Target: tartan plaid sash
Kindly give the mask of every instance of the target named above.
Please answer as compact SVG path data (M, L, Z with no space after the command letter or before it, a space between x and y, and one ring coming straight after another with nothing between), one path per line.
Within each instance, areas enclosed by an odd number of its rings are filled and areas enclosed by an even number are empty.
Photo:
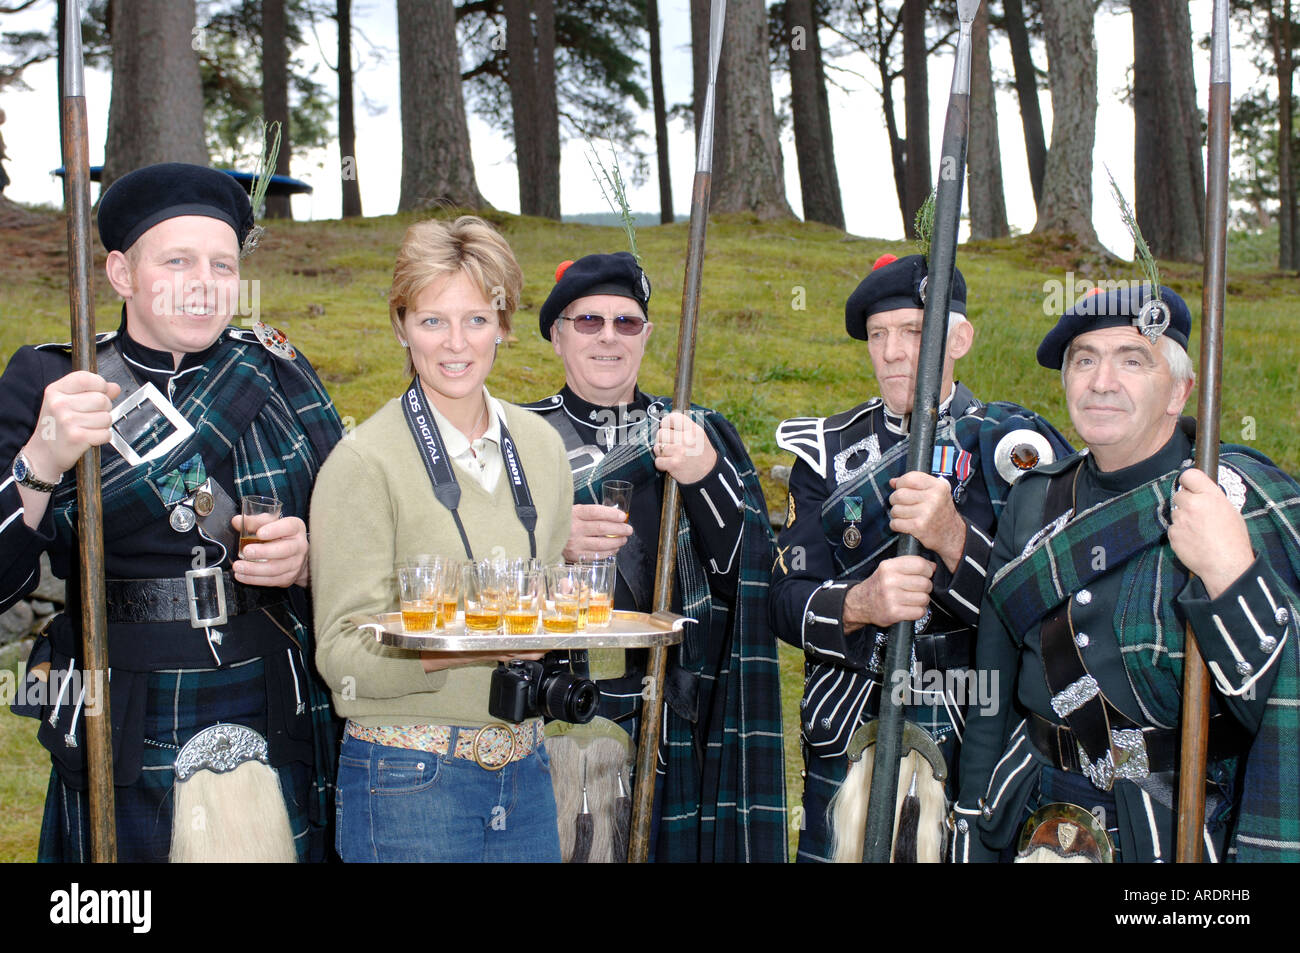
M1057 535L1038 543L1030 552L1008 564L993 578L986 596L1019 642L1045 611L1105 572L1123 571L1122 598L1115 609L1114 624L1126 670L1144 710L1158 728L1179 724L1183 673L1184 624L1177 612L1176 598L1189 578L1159 527L1169 525L1164 512L1178 473L1173 472L1084 512ZM1230 853L1239 861L1300 860L1300 658L1294 625L1275 663L1278 672L1247 758ZM1300 565L1300 486L1261 455L1249 448L1223 445L1219 461L1241 477L1247 492L1241 512L1254 550L1287 587L1288 607L1294 621ZM1093 570L1090 563L1095 545L1106 545L1106 570ZM1070 543L1082 550L1082 557L1073 555Z
M194 464L195 455L209 473L233 453L236 499L249 494L272 496L282 501L284 514L306 517L315 473L343 432L332 402L303 357L291 363L272 356L259 344L236 339L216 352L176 409L196 428L193 435L165 457L134 469L109 446L102 449L101 489L104 513L103 531L106 543L168 514L168 491ZM75 481L67 481L53 497L56 528L69 546L75 546L77 513ZM142 438L137 449L146 450L166 436L161 424ZM228 434L240 435L232 444Z
M1166 509L1178 471L1172 471L1121 495L1103 502L1074 517L1056 532L1049 532L1028 551L998 570L989 586L988 597L1011 632L1024 633L1076 591L1120 567L1135 556L1164 539L1169 527ZM1081 455L1076 463L1052 476L1051 480L1070 480L1083 459ZM1059 514L1043 514L1046 519L1058 518Z
M700 621L687 626L678 664L700 677L700 706L695 724L666 708L666 739L660 758L667 761L656 860L672 862L786 861L784 762L777 649L768 621L767 592L775 549L764 498L755 469L735 429L717 412L693 404L691 417L705 429L718 451L736 466L745 489L736 601L733 607L713 597L684 512L678 517L676 579L682 614ZM660 478L651 452L659 425L657 418L647 417L596 465L575 479L575 503L599 503L601 481L621 478L640 488ZM708 658L708 646L722 646L721 658ZM651 398L664 404L664 413L672 411L669 398ZM708 754L700 765L696 760L697 747Z

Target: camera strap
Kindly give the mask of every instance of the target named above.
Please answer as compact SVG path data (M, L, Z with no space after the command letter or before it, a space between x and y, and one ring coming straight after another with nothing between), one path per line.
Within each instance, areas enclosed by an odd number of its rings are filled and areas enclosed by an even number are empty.
M416 376L402 399L403 412L418 447L436 497L451 513L468 558L474 560L472 549L458 512L461 490L436 422ZM537 511L533 503L517 448L503 418L499 418L501 447L517 517L527 532L531 558L537 558L535 534Z

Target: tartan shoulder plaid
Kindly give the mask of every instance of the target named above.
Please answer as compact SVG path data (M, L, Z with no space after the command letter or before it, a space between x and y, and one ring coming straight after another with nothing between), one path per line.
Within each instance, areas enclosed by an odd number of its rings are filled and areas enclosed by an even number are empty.
M979 468L976 475L986 486L995 520L1001 513L1012 486L998 471L995 458L998 444L1015 431L1028 430L1045 438L1058 461L1073 452L1069 443L1050 422L1031 411L1011 402L994 401L987 404L975 404L974 409L957 418L943 416L936 429L935 446L953 445L971 455L971 466ZM836 538L843 530L841 513L843 497L853 495L863 499L860 552L867 563L889 548L898 536L889 529L889 496L893 492L888 481L905 473L909 440L903 439L891 446L875 464L868 467L857 477L837 487L822 504L823 528L829 538ZM879 408L872 413L884 413Z
M737 596L734 606L712 595L684 511L679 518L677 541L677 585L682 613L699 621L699 626L689 626L680 652L681 664L712 686L707 708L702 707L695 726L666 707L665 782L656 860L674 862L785 862L787 850L783 741L776 641L768 622L767 595L775 542L757 472L735 428L718 412L692 404L692 418L705 429L718 452L733 463L744 485L744 522L740 544ZM575 483L575 502L598 502L601 481L621 478L638 486L661 478L651 453L659 422L651 416ZM720 658L705 659L707 644L724 646ZM699 766L695 756L696 743L709 754ZM658 397L665 410L671 412L671 399Z
M1078 515L1061 530L1006 566L991 582L987 596L1018 641L1049 610L1099 574L1090 568L1093 546L1106 545L1108 572L1123 571L1122 598L1115 611L1115 628L1129 679L1155 721L1167 725L1178 724L1181 708L1184 629L1175 598L1188 581L1167 540L1167 507L1178 473L1172 472ZM1277 673L1265 712L1248 752L1230 855L1241 861L1300 861L1300 660L1293 624L1276 663ZM1245 502L1241 510L1253 547L1282 582L1291 618L1295 620L1300 592L1300 485L1251 448L1223 445L1219 464L1234 471L1245 486ZM1138 646L1163 645L1164 652L1137 651Z

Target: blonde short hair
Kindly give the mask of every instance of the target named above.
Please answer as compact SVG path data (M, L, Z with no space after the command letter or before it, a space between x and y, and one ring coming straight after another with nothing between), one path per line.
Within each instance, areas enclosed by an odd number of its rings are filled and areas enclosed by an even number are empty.
M398 252L388 298L391 325L400 340L407 307L433 282L462 271L493 305L502 331L511 331L511 316L518 307L522 291L522 271L508 243L489 223L476 216L461 216L451 223L437 220L428 220L414 224L407 231ZM406 370L409 375L414 370L408 353Z

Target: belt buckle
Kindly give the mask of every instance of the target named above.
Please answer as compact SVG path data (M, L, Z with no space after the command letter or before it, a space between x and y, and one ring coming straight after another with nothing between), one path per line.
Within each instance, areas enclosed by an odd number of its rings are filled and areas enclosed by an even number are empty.
M165 456L194 433L193 426L158 390L152 383L147 383L113 408L111 416L110 443L132 468ZM142 456L134 449L126 438L115 428L118 421L147 402L152 404L158 415L166 419L174 427L174 432Z
M472 746L472 752L476 763L485 770L494 771L500 770L513 761L519 745L519 740L514 729L504 724L494 723L482 727L476 732ZM495 729L499 737L499 732L505 732L510 740L510 749L504 760L499 763L493 763L486 760L480 746L485 736L490 729Z
M224 573L219 565L207 568L187 571L184 575L191 628L202 628L223 625L228 622L226 597L224 583ZM196 592L195 579L211 577L215 580L217 614L210 617L199 617L198 596Z

